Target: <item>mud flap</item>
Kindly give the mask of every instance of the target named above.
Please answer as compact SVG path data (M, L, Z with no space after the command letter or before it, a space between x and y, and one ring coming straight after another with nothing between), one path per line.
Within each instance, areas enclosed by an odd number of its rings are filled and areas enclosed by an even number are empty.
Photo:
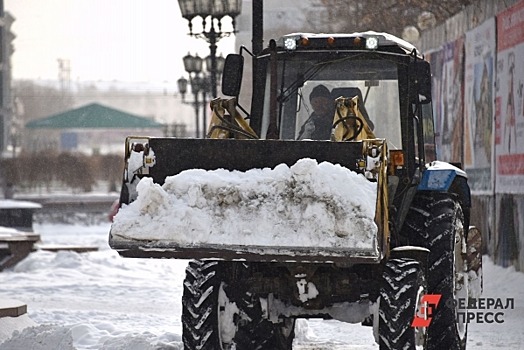
M480 230L474 226L470 226L468 231L467 240L467 254L466 258L467 262L468 282L469 290L469 298L478 298L481 296L483 288L482 261L482 238Z

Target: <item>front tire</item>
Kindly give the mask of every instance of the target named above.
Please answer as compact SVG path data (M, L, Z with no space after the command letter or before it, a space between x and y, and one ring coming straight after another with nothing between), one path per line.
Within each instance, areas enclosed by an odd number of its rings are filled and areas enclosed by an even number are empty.
M430 250L428 261L428 289L430 294L440 294L441 298L428 329L428 349L433 350L441 349L464 350L466 346L467 332L467 324L465 320L466 310L457 307L468 303L467 264L464 259L465 251L464 225L465 221L462 209L455 195L451 193L423 192L416 195L406 219L402 233L409 240L410 244L424 247Z
M214 261L200 261L196 260L190 262L186 270L182 300L182 319L184 348L188 350L198 349L203 350L291 350L294 336L294 320L290 319L282 324L274 324L264 318L259 298L249 292L243 280L249 272L244 263L226 263ZM235 280L232 275L238 276Z
M182 300L182 309L183 340L185 349L200 349L204 350L219 349L227 349L227 344L222 344L219 334L218 313L218 308L219 290L221 287L221 277L218 262L204 261L191 261L186 269L186 277L184 281L184 286Z
M418 328L412 327L413 320L420 306L421 297L427 292L426 283L423 268L419 262L415 260L404 258L392 258L384 266L382 287L380 291L379 324L379 345L381 350L414 349L418 346L424 346L425 342L425 328Z

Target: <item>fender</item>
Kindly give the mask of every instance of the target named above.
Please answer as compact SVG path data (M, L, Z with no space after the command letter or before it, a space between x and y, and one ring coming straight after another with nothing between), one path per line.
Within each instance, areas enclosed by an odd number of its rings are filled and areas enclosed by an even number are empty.
M449 191L457 194L464 206L468 208L471 206L470 191L469 186L467 183L467 175L465 171L449 163L440 161L435 161L426 165L426 169L423 174L421 181L418 186L418 191L434 191L447 192Z

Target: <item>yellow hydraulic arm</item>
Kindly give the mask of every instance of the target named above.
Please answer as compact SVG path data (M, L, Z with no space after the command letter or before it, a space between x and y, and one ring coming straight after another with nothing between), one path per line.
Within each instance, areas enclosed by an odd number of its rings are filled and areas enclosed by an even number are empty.
M236 108L236 98L227 99L217 98L211 101L212 114L211 119L206 137L214 139L236 138L239 139L259 139L258 135L253 130L250 126L240 114Z

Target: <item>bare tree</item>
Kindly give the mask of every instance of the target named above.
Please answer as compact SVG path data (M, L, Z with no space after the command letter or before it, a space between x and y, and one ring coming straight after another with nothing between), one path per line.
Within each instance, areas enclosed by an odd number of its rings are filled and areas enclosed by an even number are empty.
M401 37L404 28L408 26L416 26L423 30L419 24L419 20L424 18L424 13L433 15L435 25L443 22L448 18L459 12L466 6L471 4L474 0L385 0L374 2L366 0L313 0L312 4L317 10L308 12L308 20L316 25L315 31L336 32L350 32L370 30L384 31ZM324 9L319 12L318 8Z

